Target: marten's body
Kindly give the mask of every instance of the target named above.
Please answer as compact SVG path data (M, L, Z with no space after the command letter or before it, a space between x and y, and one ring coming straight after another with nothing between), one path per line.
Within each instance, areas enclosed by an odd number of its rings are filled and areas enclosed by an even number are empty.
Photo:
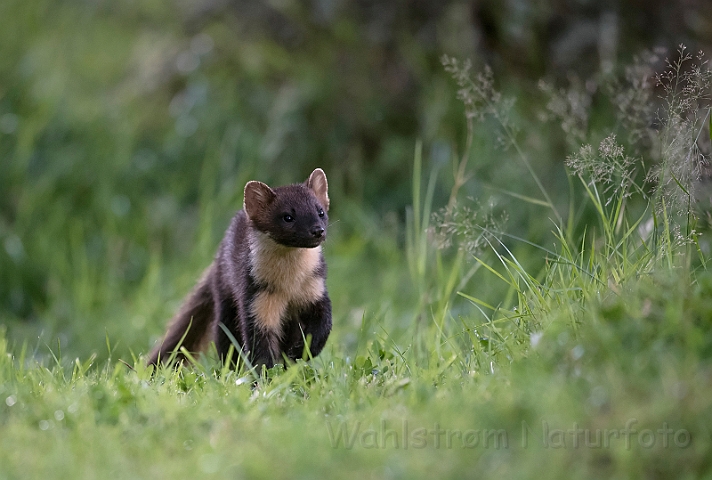
M166 361L177 348L183 347L191 353L198 353L214 342L221 359L236 364L238 346L253 365L269 368L286 358L293 361L305 355L305 338L310 352L314 357L321 351L331 330L331 304L325 287L326 267L320 245L325 240L329 202L326 176L321 169L316 169L305 183L273 188L253 180L246 185L244 208L235 215L219 247L217 255L170 325L162 343L153 350L148 359L149 365ZM234 339L237 343L232 359L226 358ZM184 356L179 353L175 356L181 361Z

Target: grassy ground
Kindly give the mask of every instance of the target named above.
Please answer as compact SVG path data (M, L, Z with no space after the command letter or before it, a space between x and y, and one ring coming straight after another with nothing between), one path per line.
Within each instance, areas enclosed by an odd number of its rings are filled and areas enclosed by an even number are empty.
M41 365L23 358L23 352L9 352L6 341L0 341L0 445L0 478L170 478L174 477L359 478L427 478L433 475L455 478L486 475L525 478L698 478L710 475L712 377L710 323L712 316L712 275L705 271L693 276L683 268L654 273L620 284L618 294L606 288L583 307L577 302L552 300L548 314L537 318L543 328L531 334L518 334L518 328L488 326L489 333L502 338L489 340L479 333L486 330L463 318L431 319L398 340L388 337L389 321L365 317L353 355L347 355L342 332L317 360L272 373L254 389L251 378L220 370L208 358L193 369L162 370L153 375L137 361L133 370L114 360L96 366L86 359ZM555 279L549 287L561 288Z

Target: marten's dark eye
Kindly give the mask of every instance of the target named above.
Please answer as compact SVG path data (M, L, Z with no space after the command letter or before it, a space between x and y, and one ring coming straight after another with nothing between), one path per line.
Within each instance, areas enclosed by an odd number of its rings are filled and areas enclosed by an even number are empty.
M324 213L323 209L319 208L318 211L319 218L320 217L324 217L325 213Z
M283 220L286 222L290 222L294 221L294 219L290 214L286 214L283 216Z

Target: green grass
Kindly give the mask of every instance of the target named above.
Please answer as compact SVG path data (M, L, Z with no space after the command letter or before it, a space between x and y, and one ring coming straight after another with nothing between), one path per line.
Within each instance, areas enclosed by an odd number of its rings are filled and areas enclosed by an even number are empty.
M623 295L609 294L575 314L579 304L552 305L540 335L517 335L514 329L487 327L502 339L470 341L459 321L450 317L447 326L428 324L413 337L391 343L386 324L365 324L352 357L337 340L317 360L275 373L255 390L249 379L216 368L208 359L192 369L161 369L154 376L138 361L134 371L115 361L92 367L89 360L42 365L8 351L6 341L0 342L0 445L0 478L170 478L175 476L300 478L317 477L353 478L376 477L424 478L436 475L457 478L475 475L575 478L696 478L709 475L712 381L712 342L709 332L712 315L712 276L705 271L692 282L689 273L666 272L621 285Z

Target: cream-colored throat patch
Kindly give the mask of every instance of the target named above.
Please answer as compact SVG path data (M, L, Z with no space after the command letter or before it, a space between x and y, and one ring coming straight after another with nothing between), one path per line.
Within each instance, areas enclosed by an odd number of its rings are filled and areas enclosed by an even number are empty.
M321 258L321 247L309 248L298 248L286 247L277 243L264 233L251 231L249 239L251 272L257 282L265 286L265 290L258 293L252 304L252 312L261 328L280 337L283 318L288 308L294 305L304 305L315 302L323 296L325 291L324 279L316 274Z

